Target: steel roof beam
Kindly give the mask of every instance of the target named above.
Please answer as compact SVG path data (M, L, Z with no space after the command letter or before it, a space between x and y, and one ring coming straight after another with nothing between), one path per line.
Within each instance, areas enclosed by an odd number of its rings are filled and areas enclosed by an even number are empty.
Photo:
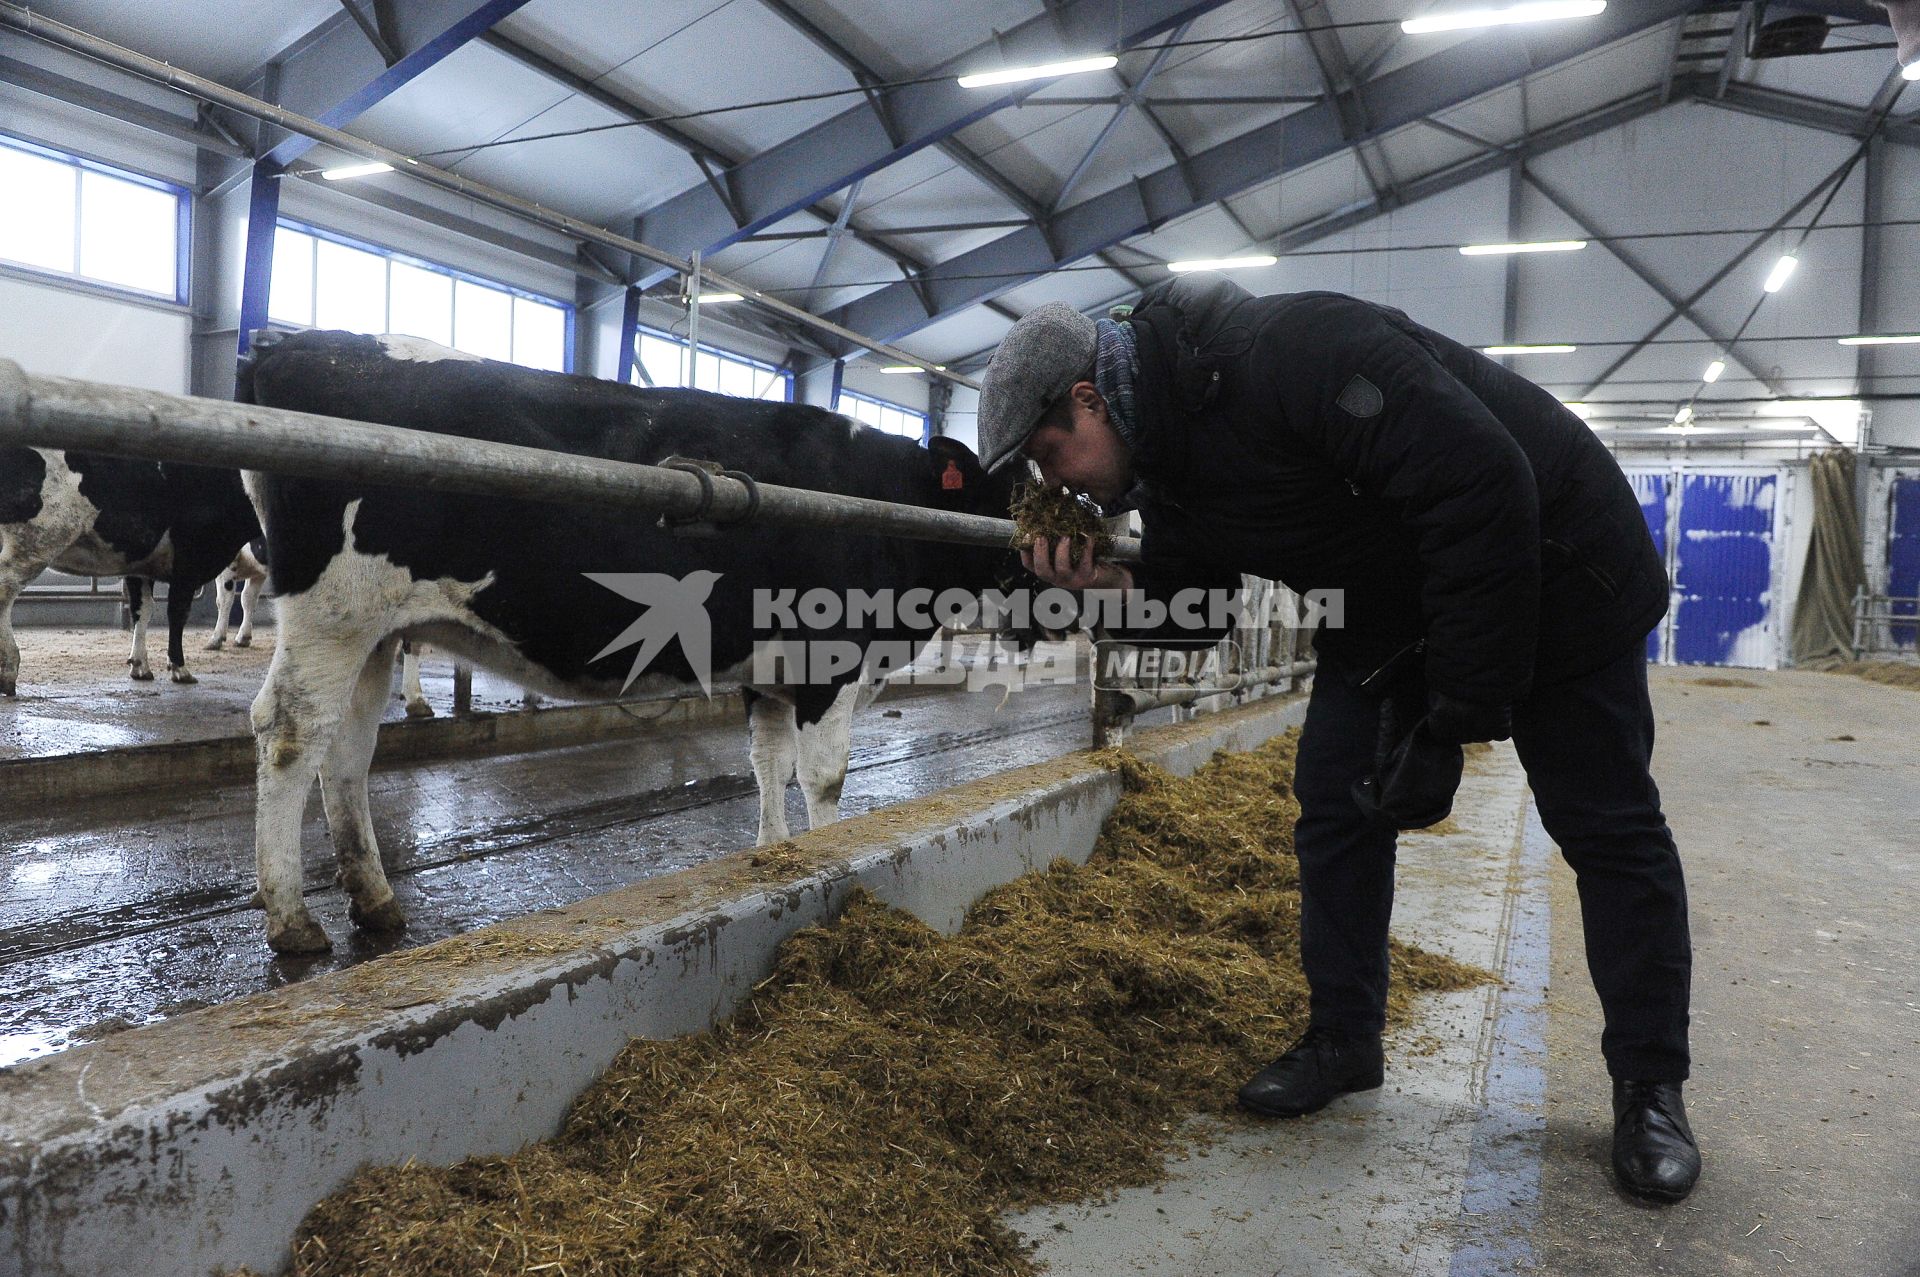
M869 102L842 113L736 166L729 174L746 218L742 225L703 182L644 211L640 218L643 239L679 256L697 250L711 254L904 157L936 143L1039 90L1044 80L983 90L966 90L944 76L936 81L875 91ZM989 63L1020 64L1046 62L1069 51L1083 53L1129 48L1220 6L1229 0L1070 0L947 62L940 70L956 74Z
M835 311L836 322L857 331L901 337L1036 276L1351 148L1333 103L1322 103L1245 133L1194 156L1190 169L1201 189L1191 191L1178 163L1143 176L1131 183L1060 211L1051 239L1036 228L1018 230L935 267L928 282L938 310L930 316L911 290L897 284L879 289ZM1651 29L1693 10L1691 0L1645 0L1632 6L1616 5L1598 17L1579 24L1508 29L1481 34L1430 58L1384 75L1356 89L1372 137L1423 120L1582 55Z
M252 152L240 142L201 127L196 120L87 84L12 57L0 56L0 80L32 93L122 121L229 158L252 160Z

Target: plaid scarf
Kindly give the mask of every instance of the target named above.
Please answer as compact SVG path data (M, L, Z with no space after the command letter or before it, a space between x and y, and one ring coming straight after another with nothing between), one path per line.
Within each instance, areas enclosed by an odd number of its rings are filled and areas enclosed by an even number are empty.
M1096 320L1097 345L1094 384L1107 403L1110 420L1125 443L1131 448L1136 446L1138 437L1135 391L1135 381L1139 370L1134 332L1128 323L1104 318Z

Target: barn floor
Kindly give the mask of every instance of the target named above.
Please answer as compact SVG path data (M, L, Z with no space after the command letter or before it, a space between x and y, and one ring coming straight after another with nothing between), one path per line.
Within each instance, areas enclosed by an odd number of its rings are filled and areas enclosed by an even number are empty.
M1109 1277L1116 1272L1215 1277L1549 1274L1590 1277L1667 1273L1685 1277L1812 1272L1838 1277L1913 1277L1920 1272L1920 898L1920 695L1834 675L1664 668L1653 672L1661 734L1655 769L1688 870L1696 951L1691 1116L1707 1162L1701 1185L1687 1202L1665 1210L1640 1206L1613 1190L1605 1161L1611 1114L1572 878L1529 810L1516 758L1504 747L1473 767L1454 815L1461 833L1408 836L1402 848L1397 932L1505 973L1509 990L1430 999L1419 1024L1390 1044L1388 1086L1296 1122L1204 1124L1216 1141L1174 1168L1171 1181L1099 1204L1033 1213L1020 1220L1057 1277ZM1700 679L1732 678L1750 686L1702 686Z
M335 952L316 960L275 960L263 944L263 916L247 906L252 884L252 784L206 785L80 800L50 810L6 811L0 826L0 1044L0 1066L213 1002L219 1002L700 862L753 843L759 814L743 725L725 722L682 726L629 739L525 754L375 768L371 808L395 890L413 922L401 936L379 940L351 929L332 877L331 853L318 800L309 803L304 849L310 903L335 940ZM843 813L861 812L1086 746L1088 729L1085 687L1030 688L1000 705L1000 693L926 692L886 695L857 721ZM789 789L789 822L804 829L804 808L797 789ZM207 691L161 685L168 694Z
M130 634L107 628L20 628L15 631L22 653L22 674L17 698L0 698L0 761L51 757L95 750L168 744L249 735L248 710L263 681L275 645L272 627L257 628L252 647L204 651L205 629L189 633L184 655L198 683L175 686L165 676L165 631L149 632L149 659L157 671L154 682L133 682L127 675ZM422 663L422 691L440 715L450 714L453 706L452 662L429 653ZM508 710L521 706L519 687L476 671L473 698L476 710ZM397 678L386 716L389 722L406 718Z

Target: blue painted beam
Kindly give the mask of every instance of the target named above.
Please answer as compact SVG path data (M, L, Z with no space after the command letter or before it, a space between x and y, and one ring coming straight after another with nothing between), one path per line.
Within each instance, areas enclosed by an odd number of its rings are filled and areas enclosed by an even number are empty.
M924 274L922 289L902 282L874 291L826 316L840 325L891 342L1069 263L1147 232L1162 224L1349 149L1356 142L1412 124L1689 13L1699 6L1692 0L1643 0L1610 6L1604 15L1584 21L1490 30L1431 57L1384 75L1357 89L1358 115L1371 126L1358 139L1343 130L1339 110L1327 100L1192 156L1185 170L1172 164L1058 213L1050 236L1033 227L1022 228L939 265ZM922 305L922 290L934 299L932 308Z
M340 129L526 4L529 0L409 0L394 4L394 27L402 56L390 66L353 23L341 20L282 62L278 105ZM268 155L283 168L316 145L305 137L291 136L277 142Z
M934 69L939 81L886 90L876 95L887 118L864 102L727 171L727 184L735 194L739 217L707 182L695 185L640 214L638 239L678 255L711 254L813 204L832 193L1009 106L1016 105L1050 82L1038 81L986 89L963 89L946 76L1006 65L1026 65L1129 48L1222 6L1231 0L1064 0L1040 15ZM667 277L671 272L660 268L638 281L643 288Z
M616 365L616 380L623 384L629 384L634 381L640 300L642 295L639 289L630 287L625 290Z
M244 248L241 301L238 324L238 353L244 357L250 348L251 335L268 324L269 295L282 170L268 161L262 160L253 165Z

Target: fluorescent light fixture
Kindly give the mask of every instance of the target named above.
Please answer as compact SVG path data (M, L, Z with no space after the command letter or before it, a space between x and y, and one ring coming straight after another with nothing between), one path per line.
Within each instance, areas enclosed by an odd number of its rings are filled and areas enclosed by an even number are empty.
M1114 68L1117 64L1117 56L1103 55L1081 59L960 76L957 82L962 88L979 88L1034 79L1050 78Z
M1264 267L1276 264L1277 257L1270 255L1250 255L1240 257L1211 259L1198 259L1168 263L1167 269L1171 272L1178 273L1201 271Z
M1920 59L1902 68L1902 77L1908 81L1920 81Z
M885 374L909 374L922 372L926 370L917 365L891 365L882 367L879 371ZM946 365L933 365L936 370L944 370Z
M1792 253L1781 256L1763 284L1763 290L1768 293L1775 293L1781 290L1791 277L1797 268L1800 260Z
M1591 420L1595 414L1595 410L1591 404L1578 401L1561 401L1566 408L1584 421Z
M1844 446L1857 446L1860 441L1865 410L1864 404L1858 400L1787 400L1772 401L1758 406L1758 415L1764 418L1799 418L1814 423ZM1792 428L1783 426L1757 425L1758 429Z
M1690 405L1683 405L1675 414L1673 418L1673 424L1677 426L1685 426L1690 424L1694 417L1694 408Z
M1405 34L1423 34L1582 17L1597 16L1607 8L1605 0L1535 0L1535 2L1514 4L1500 7L1462 10L1406 20L1400 25Z
M1839 344L1846 346L1871 346L1913 344L1920 344L1920 334L1888 334L1886 335L1865 335L1839 338Z
M696 300L701 304L714 304L736 302L743 300L742 294L731 292L716 292L714 293L702 293Z
M1703 374L1703 381L1709 384L1717 382L1726 370L1727 365L1723 360L1715 359L1708 365Z
M1460 254L1470 256L1520 254L1576 251L1585 248L1588 242L1584 240L1568 240L1525 243L1508 243L1469 245L1460 248Z
M392 165L382 162L365 162L321 170L320 176L325 180L334 181L348 179L393 171Z
M1572 353L1577 350L1577 346L1565 344L1540 344L1536 345L1501 345L1484 348L1483 353L1494 357L1527 354L1559 354Z

